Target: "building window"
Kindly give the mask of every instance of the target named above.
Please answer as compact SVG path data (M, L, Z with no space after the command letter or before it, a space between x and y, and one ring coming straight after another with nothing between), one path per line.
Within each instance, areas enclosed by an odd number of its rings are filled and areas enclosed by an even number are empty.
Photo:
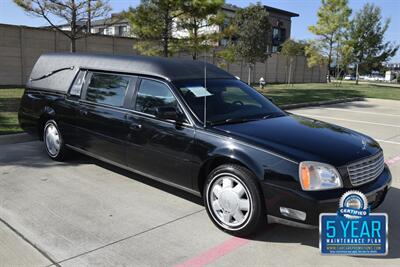
M118 32L119 36L127 36L127 26L118 26Z
M109 35L113 35L113 27L107 27L104 32L104 34Z
M221 39L220 41L220 45L224 47L227 47L228 45L228 40L224 38L225 39Z
M105 34L105 29L106 28L103 27L99 28L99 29L98 33L101 34Z
M282 28L274 27L272 30L272 42L273 46L276 46L275 50L278 50L280 45L286 40L286 29ZM275 52L277 51L273 51L271 52ZM273 47L272 50L274 50L274 49Z
M286 29L280 29L280 41L283 42L286 40Z
M274 53L278 52L278 46L274 46L276 45L272 46L272 53Z
M280 36L280 29L275 27L273 29L272 35L273 39L278 39Z

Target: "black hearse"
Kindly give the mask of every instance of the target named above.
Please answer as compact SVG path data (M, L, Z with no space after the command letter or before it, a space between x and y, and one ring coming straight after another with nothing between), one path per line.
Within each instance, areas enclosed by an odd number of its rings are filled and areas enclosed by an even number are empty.
M255 90L228 73L212 65L196 61L134 56L114 56L79 54L43 54L34 66L23 96L19 113L20 126L26 131L36 135L43 141L48 155L54 160L62 160L71 149L203 197L205 206L211 220L222 230L238 235L247 235L267 221L302 227L316 227L320 212L334 212L343 193L351 189L359 190L367 195L370 205L374 208L381 204L391 183L391 174L384 162L382 150L377 142L365 135L334 125L288 113L280 109Z

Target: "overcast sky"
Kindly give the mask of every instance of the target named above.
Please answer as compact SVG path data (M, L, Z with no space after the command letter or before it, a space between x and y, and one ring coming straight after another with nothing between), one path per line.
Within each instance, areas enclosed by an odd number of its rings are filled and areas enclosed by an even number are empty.
M320 0L262 0L263 4L297 13L301 16L292 19L292 33L291 37L297 39L306 39L314 37L308 30L308 26L314 24L317 19L316 13L320 4ZM386 35L386 39L400 44L400 0L377 0L373 1L357 0L350 0L350 6L353 10L353 13L362 7L366 2L371 2L381 7L383 16L386 18L391 18L391 23ZM21 9L14 4L12 0L0 0L0 23L20 25L37 26L43 26L48 24L42 19L26 15ZM119 12L131 6L136 6L141 0L111 0L110 3L113 9L113 12ZM245 7L251 3L255 3L257 1L231 0L226 2L242 7ZM395 62L400 62L400 52L398 52L396 56L390 61ZM63 23L63 21L59 21L59 23Z

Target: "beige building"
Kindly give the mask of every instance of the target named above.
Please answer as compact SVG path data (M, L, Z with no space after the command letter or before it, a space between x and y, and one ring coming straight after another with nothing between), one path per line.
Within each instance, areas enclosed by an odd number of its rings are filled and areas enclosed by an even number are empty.
M130 25L128 20L124 18L119 18L117 14L111 16L111 18L96 20L92 21L91 28L90 32L93 34L97 34L104 35L122 37L132 37L130 30ZM60 29L66 31L70 31L71 29L70 25L66 24L64 25L60 25ZM85 28L87 22L80 22ZM50 27L44 27L47 28L52 28Z
M272 42L270 50L273 54L279 51L280 47L286 40L290 38L291 30L291 18L300 16L299 14L280 9L265 5L263 6L269 14L269 17L272 30L271 31L271 38ZM227 19L225 25L227 25L230 23L230 19L233 18L237 10L241 8L231 5L225 4L222 9L226 15ZM220 45L226 45L227 40L222 40Z
M271 27L272 27L271 36L272 43L270 49L272 53L277 53L283 42L290 38L291 28L291 21L292 17L298 17L299 14L276 8L264 5L264 7L269 14ZM128 20L124 18L120 18L118 14L114 14L111 18L93 21L91 25L91 33L96 34L123 37L132 37L130 25ZM207 27L202 29L200 33L219 32L230 23L236 12L240 8L236 6L228 4L225 4L222 8L222 12L226 14L226 19L224 25L220 27L218 26ZM174 27L173 36L176 38L185 38L188 34L185 30ZM227 45L227 40L222 39L218 45L223 46ZM70 30L70 25L62 25L62 30Z

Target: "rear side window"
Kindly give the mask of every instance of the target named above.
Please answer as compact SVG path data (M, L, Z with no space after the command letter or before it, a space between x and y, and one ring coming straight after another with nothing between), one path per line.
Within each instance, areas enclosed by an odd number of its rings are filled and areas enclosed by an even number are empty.
M173 107L177 109L178 105L176 100L174 96L168 86L163 83L152 80L142 79L138 92L136 100L135 110L145 113L149 114L156 115L157 108L164 107Z
M130 78L127 76L111 74L97 73L93 73L91 77L90 82L87 88L86 96L86 100L91 102L109 105L118 107L122 107L124 102L124 98L129 85Z

